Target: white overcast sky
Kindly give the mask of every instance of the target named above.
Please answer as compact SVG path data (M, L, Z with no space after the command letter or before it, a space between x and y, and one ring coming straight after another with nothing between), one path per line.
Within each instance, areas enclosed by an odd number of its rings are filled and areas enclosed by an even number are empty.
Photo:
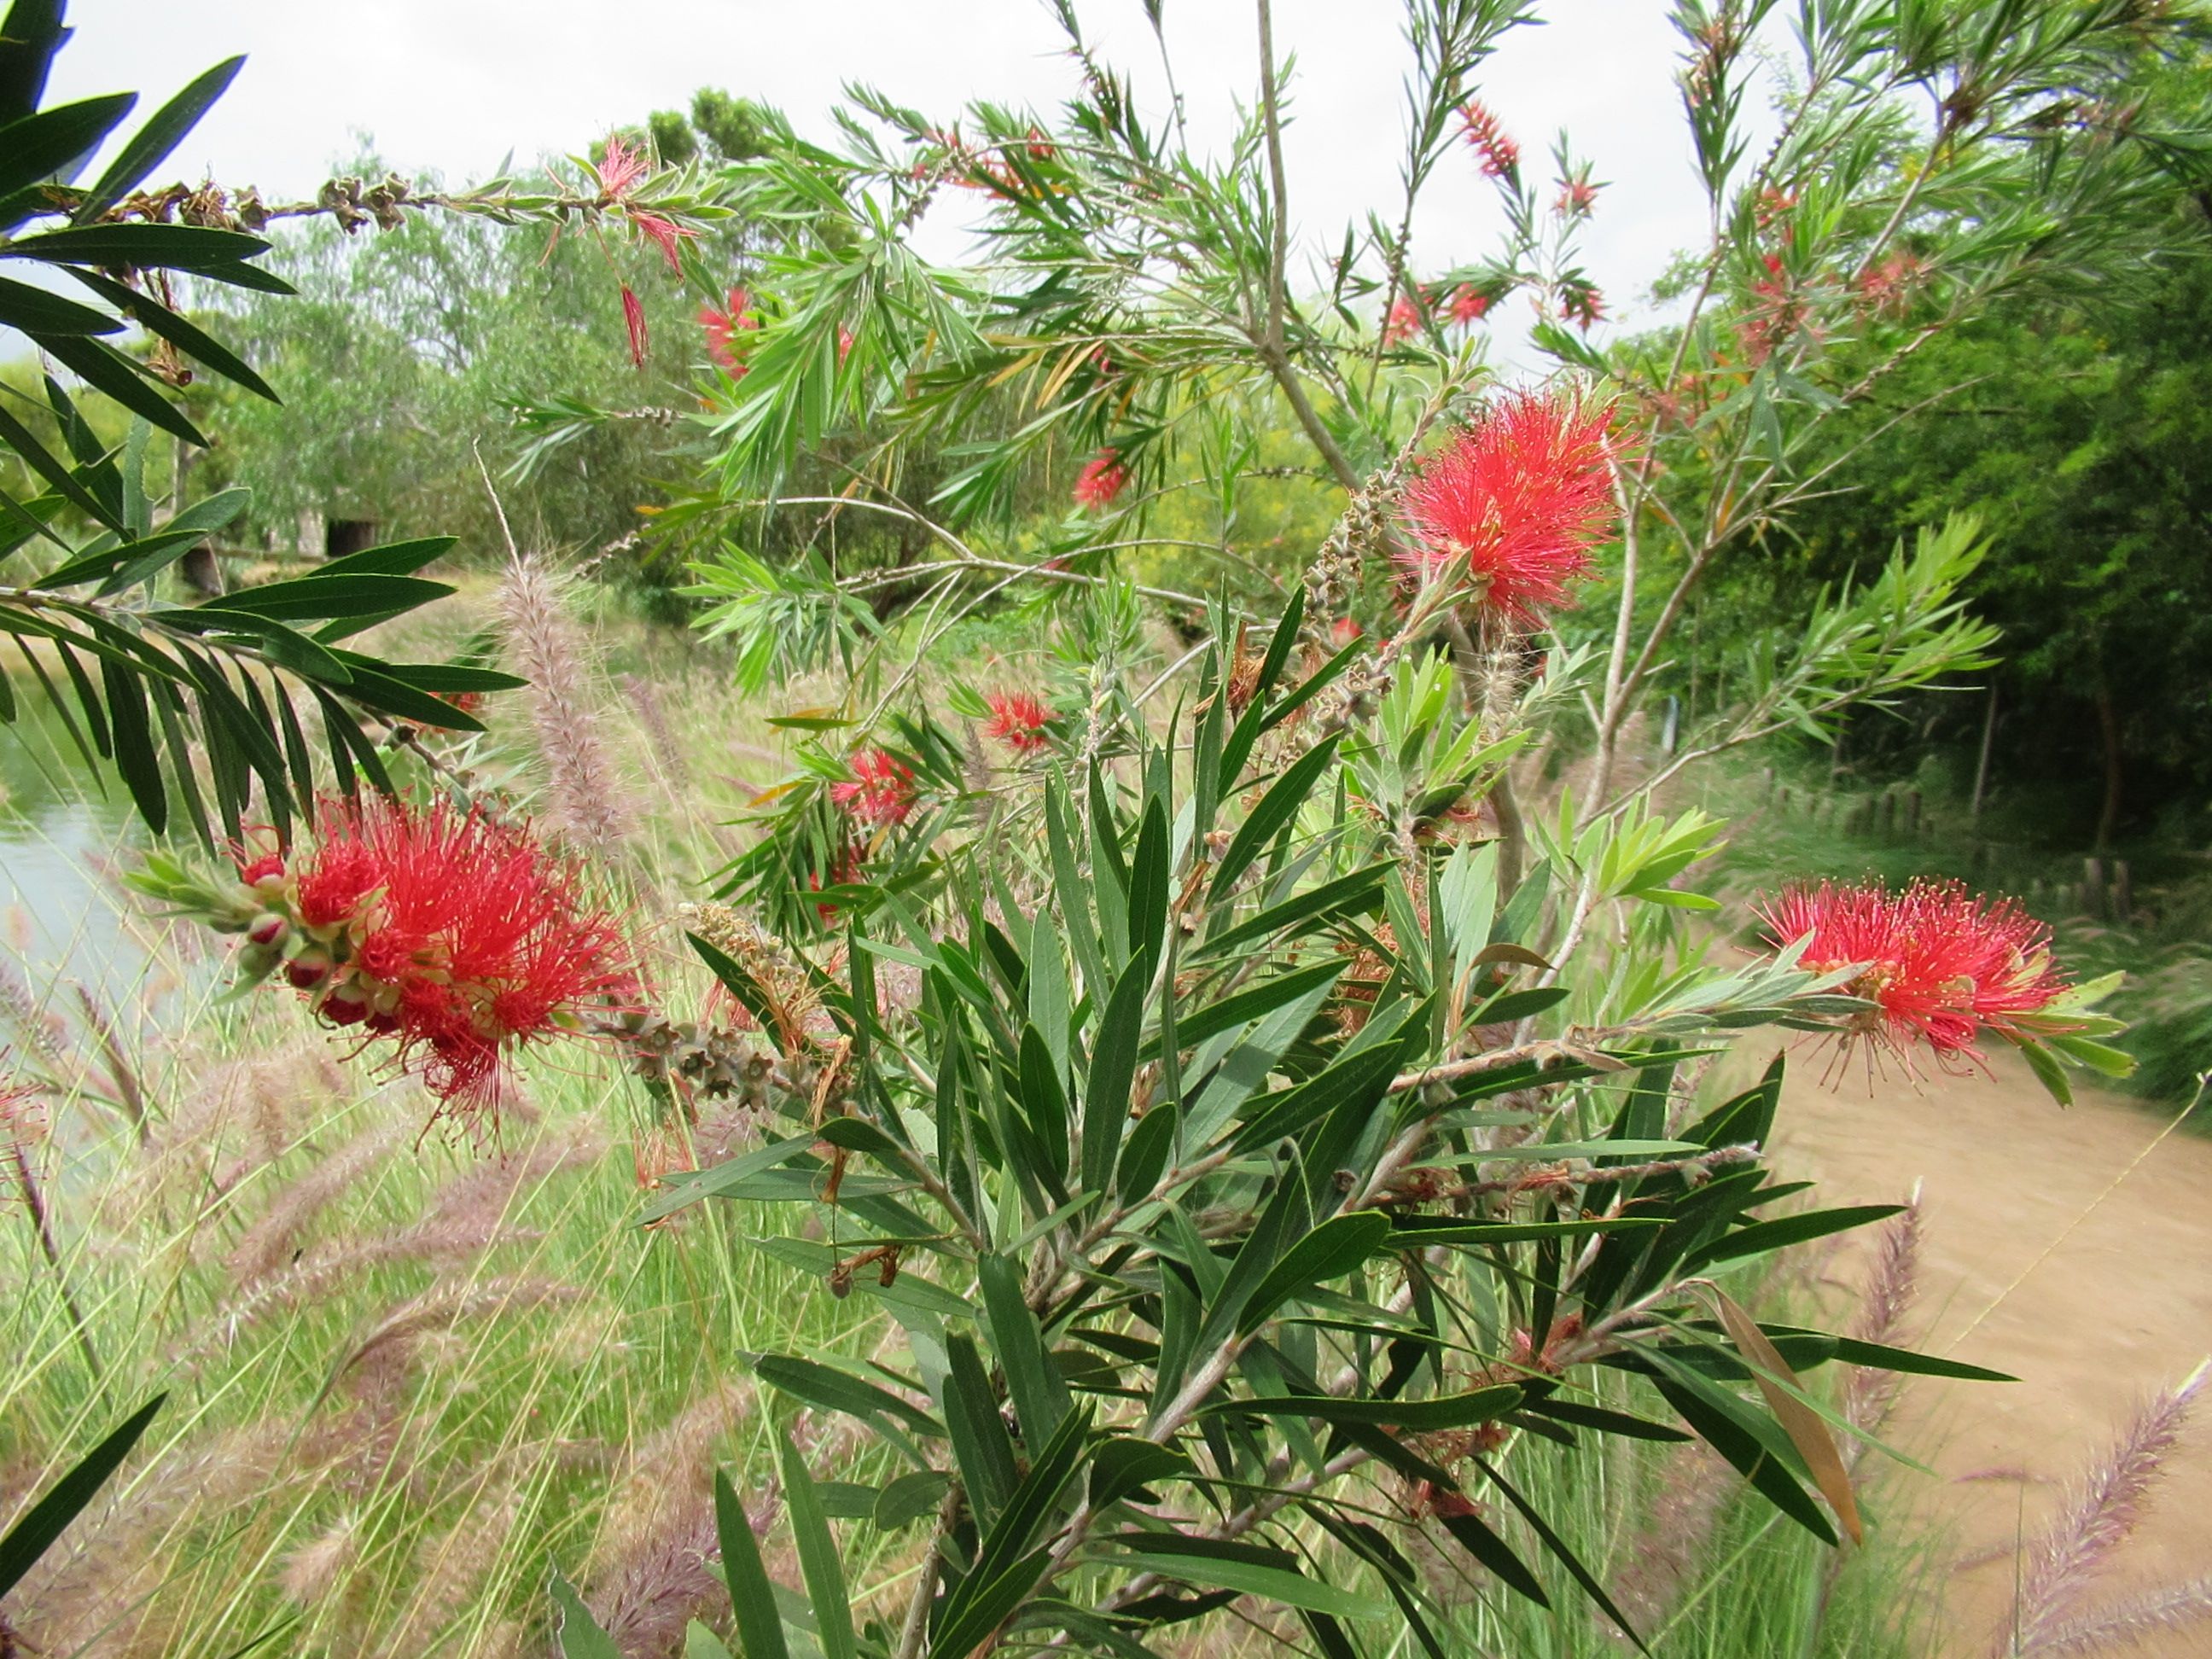
M172 159L167 174L258 185L266 197L304 193L367 138L401 171L440 169L450 181L486 176L507 156L578 151L611 127L687 101L705 83L781 105L804 131L823 137L842 82L859 80L948 121L971 96L1050 107L1074 88L1073 71L1038 0L75 0L69 15L78 33L57 64L52 99L135 88L147 111L210 63L242 51L249 61L229 94ZM1678 47L1661 0L1551 0L1547 26L1516 30L1481 73L1480 94L1522 143L1524 169L1543 167L1553 137L1564 127L1607 186L1584 248L1613 316L1633 324L1669 254L1701 239L1704 213L1673 81ZM1294 219L1305 248L1331 246L1370 206L1395 219L1404 124L1401 79L1411 64L1394 0L1276 0L1278 49L1297 58L1287 145ZM1257 85L1253 8L1246 0L1165 0L1164 22L1195 135L1203 142L1228 131L1232 105ZM1417 270L1479 257L1494 246L1499 225L1494 194L1471 166L1448 162L1417 227ZM1165 107L1154 42L1138 0L1091 0L1082 7L1089 34L1110 63L1129 70L1155 116Z

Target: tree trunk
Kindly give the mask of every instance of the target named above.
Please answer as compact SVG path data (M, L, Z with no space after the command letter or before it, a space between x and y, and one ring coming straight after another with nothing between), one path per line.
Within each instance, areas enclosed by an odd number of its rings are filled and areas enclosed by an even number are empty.
M2100 854L2109 853L2122 810L2124 778L2119 726L2112 694L2100 675L2095 694L2095 705L2103 761L2103 795L2094 843L2095 851Z

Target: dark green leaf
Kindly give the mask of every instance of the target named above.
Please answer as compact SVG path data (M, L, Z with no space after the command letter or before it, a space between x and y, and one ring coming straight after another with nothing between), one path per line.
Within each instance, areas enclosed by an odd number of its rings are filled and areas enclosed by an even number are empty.
M1358 914L1371 910L1379 902L1383 882L1393 866L1386 863L1373 866L1304 891L1265 909L1201 943L1198 951L1206 956L1223 952L1303 923L1302 933L1311 929L1310 925L1342 915Z
M120 331L124 325L120 319L55 295L48 290L0 278L0 324L33 334L71 333L90 335L111 334Z
M145 692L137 676L111 659L103 657L100 665L109 719L114 738L114 760L147 826L157 836L164 832L167 821L167 801L150 731Z
M77 224L88 224L140 183L146 175L162 162L226 90L246 60L237 55L204 72L155 112L121 149L73 217Z
M1717 1264L1742 1259L1873 1223L1899 1212L1905 1206L1893 1204L1838 1207L1757 1222L1729 1233L1684 1259L1683 1272L1694 1273Z
M843 1571L817 1484L802 1455L786 1435L779 1439L780 1464L791 1528L815 1618L816 1633L824 1659L859 1659L850 1604Z
M1080 1185L1088 1190L1103 1192L1109 1185L1129 1121L1130 1091L1139 1054L1140 1030L1149 985L1146 976L1132 969L1115 984L1103 1016L1094 1046L1083 1104Z
M185 318L147 296L92 271L71 269L71 275L156 337L177 347L212 371L273 403L282 401L250 364Z
M562 1659L621 1659L621 1650L595 1618L571 1583L556 1565L551 1572L548 1590L555 1608L555 1629Z
M137 102L136 94L121 92L48 108L0 126L0 195L7 195L52 177L90 154Z
M0 406L0 444L20 457L59 495L118 535L127 533L118 509L110 507L88 489L76 470L64 465L9 411Z
M1565 1565L1591 1600L1641 1652L1650 1651L1645 1643L1593 1573L1550 1525L1538 1510L1490 1462L1479 1457L1474 1460L1491 1482L1502 1491L1552 1554Z
M941 1437L945 1431L933 1418L884 1389L818 1363L788 1355L762 1355L754 1361L754 1370L771 1386L809 1405L865 1419L880 1417L896 1421L921 1434Z
M727 1476L718 1468L714 1482L716 1525L725 1578L728 1586L741 1659L788 1659L788 1651L772 1583L768 1577L750 1522Z
M131 223L77 227L40 234L0 246L0 258L31 258L52 263L108 267L169 268L221 276L224 268L268 251L270 244L256 237L215 228L175 225Z
M246 612L284 619L306 620L408 610L454 592L451 585L416 577L366 574L319 574L270 583L228 593L200 608Z
M993 1346L1006 1378L1024 1442L1033 1449L1053 1433L1071 1407L1066 1386L1045 1351L1041 1328L1023 1297L1021 1268L1008 1256L994 1254L981 1257L976 1267Z
M886 1531L897 1530L937 1509L951 1484L951 1475L939 1470L918 1470L902 1474L885 1485L877 1498L872 1519L875 1527Z
M1299 1239L1282 1255L1252 1293L1236 1322L1238 1334L1249 1334L1286 1303L1323 1284L1349 1273L1382 1245L1391 1234L1390 1220L1380 1212L1371 1211L1334 1217Z
M987 1523L1000 1512L1018 1484L1018 1474L1014 1449L997 1398L974 1337L957 1333L945 1340L947 1369L936 1397L969 1501L979 1518Z
M85 382L157 428L204 448L208 441L183 413L158 391L135 362L100 340L87 337L59 336L47 337L43 343L47 353Z
M1351 1398L1326 1395L1299 1395L1216 1401L1201 1408L1202 1413L1219 1415L1243 1414L1312 1419L1327 1423L1391 1427L1423 1433L1497 1420L1520 1406L1524 1394L1519 1384L1499 1384L1462 1394L1413 1401Z
M1238 829L1215 872L1210 890L1218 899L1263 851L1269 841L1291 821L1334 757L1339 738L1333 734L1295 762L1267 791L1257 807Z
M25 1512L0 1540L0 1597L4 1597L59 1537L125 1459L167 1398L164 1393L148 1401L76 1464Z

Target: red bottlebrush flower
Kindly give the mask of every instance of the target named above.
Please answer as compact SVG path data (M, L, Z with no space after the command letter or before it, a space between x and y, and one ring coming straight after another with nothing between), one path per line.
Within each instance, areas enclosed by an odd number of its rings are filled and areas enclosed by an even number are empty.
M2042 1010L2065 988L2065 981L2050 960L2047 930L2009 901L1976 896L1956 883L1917 881L1894 895L1881 884L1795 886L1759 912L1775 947L1805 940L1800 964L1820 974L1861 963L1863 970L1842 988L1877 1005L1878 1010L1848 1035L1871 1037L1901 1054L1920 1040L1942 1060L1975 1054L1973 1042L1984 1030L2014 1036L2019 1016Z
M1777 186L1763 186L1754 205L1755 224L1759 230L1767 231L1781 222L1781 239L1785 245L1794 241L1794 227L1787 222L1786 216L1796 209L1798 200L1796 194Z
M1560 192L1554 204L1554 214L1562 218L1585 216L1592 211L1599 187L1584 179L1572 179L1561 181Z
M1341 617L1335 619L1330 626L1329 635L1332 645L1340 650L1363 637L1363 629L1356 620L1349 617Z
M855 343L855 337L850 329L841 325L838 335L837 360L841 368L845 364Z
M612 134L607 138L601 160L593 169L600 185L603 198L609 203L621 203L651 170L651 161L641 146L632 146L618 134Z
M1073 498L1079 506L1088 510L1103 511L1112 504L1127 483L1127 471L1120 462L1117 451L1110 447L1102 449L1085 465L1073 489Z
M696 233L689 228L681 227L662 216L633 208L627 214L631 225L660 250L672 272L681 272L679 246L681 240L696 236Z
M328 941L303 950L287 974L310 991L327 1023L397 1038L399 1065L416 1073L450 1109L477 1110L495 1103L501 1065L517 1048L572 1029L582 1011L632 983L617 924L582 895L580 873L523 831L441 800L427 808L380 797L323 803L319 843L298 860L299 919Z
M1765 363L1774 351L1807 329L1813 312L1809 301L1794 290L1784 263L1779 255L1769 252L1762 260L1765 275L1751 283L1752 302L1747 313L1735 324L1739 345L1752 367ZM1816 338L1820 331L1811 330Z
M1041 700L1024 693L994 692L986 698L992 714L986 726L987 734L1022 755L1048 746L1050 740L1048 729L1053 715Z
M1419 331L1422 325L1423 313L1415 299L1411 295L1400 295L1391 304L1382 330L1382 343L1387 346L1397 345L1410 338Z
M1477 588L1474 597L1486 611L1519 629L1540 628L1545 611L1569 605L1568 586L1591 568L1589 549L1610 534L1615 517L1608 466L1614 447L1608 429L1610 407L1586 408L1575 398L1522 392L1502 398L1471 427L1423 462L1404 495L1412 546L1403 558L1424 578L1448 567L1459 569Z
M1909 251L1899 250L1860 272L1856 284L1858 300L1866 310L1880 314L1901 315L1908 308L1912 295L1923 279L1921 261Z
M1052 160L1056 155L1056 149L1040 129L1033 125L1028 131L1028 149L1031 157L1039 160Z
M1562 313L1585 332L1604 316L1604 302L1601 291L1592 284L1583 283L1567 286L1561 295Z
M826 884L820 872L810 872L807 877L808 890L821 891L825 888L848 884L858 881L863 874L864 850L857 842L848 842L840 851L830 871ZM839 913L839 906L819 902L816 907L818 918L825 922L833 921Z
M646 360L647 346L647 322L641 303L633 290L624 284L619 291L630 352L635 367L642 368Z
M911 770L881 747L860 751L849 763L854 779L832 786L831 799L859 823L890 828L906 821L917 801Z
M1454 325L1469 326L1485 316L1493 302L1490 295L1471 284L1461 284L1454 291L1449 301L1449 315Z
M718 310L711 306L702 306L697 316L705 334L709 356L734 378L741 378L747 370L740 353L741 334L757 330L761 325L748 290L741 286L728 290L725 309Z
M1504 132L1495 115L1478 101L1470 101L1459 111L1463 125L1463 137L1478 152L1481 173L1491 178L1506 178L1517 169L1519 154L1517 143Z

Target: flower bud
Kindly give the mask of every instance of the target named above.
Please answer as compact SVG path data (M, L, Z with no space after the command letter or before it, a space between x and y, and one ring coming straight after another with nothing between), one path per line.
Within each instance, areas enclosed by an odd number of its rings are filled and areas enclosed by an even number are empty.
M240 972L257 978L273 970L279 959L279 953L274 947L246 941L243 944L236 955Z
M275 912L265 912L254 918L246 928L246 936L255 945L276 946L289 931L289 919Z
M311 990L321 983L328 976L332 966L331 959L325 952L312 949L301 951L286 963L284 970L287 979L296 989Z
M362 1023L370 1016L371 1009L366 996L352 984L342 984L334 988L320 1006L319 1012L325 1021L335 1025L346 1026Z
M279 854L269 854L240 866L240 878L247 887L257 891L271 891L282 887L285 873L283 860Z

